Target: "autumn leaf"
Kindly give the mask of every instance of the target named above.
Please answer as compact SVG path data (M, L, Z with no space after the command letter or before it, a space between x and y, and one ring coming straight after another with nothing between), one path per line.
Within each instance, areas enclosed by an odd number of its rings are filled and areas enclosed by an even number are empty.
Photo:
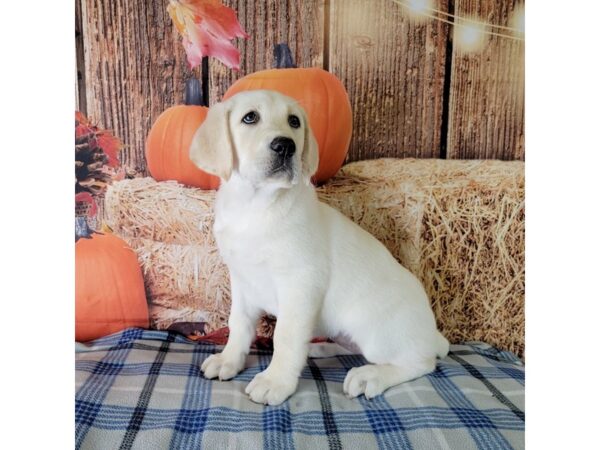
M82 112L76 111L75 114L75 135L76 139L80 138L89 134L93 132L92 126L87 118Z
M121 143L120 139L112 135L103 129L97 136L97 145L103 150L106 155L108 159L107 165L113 168L119 166L118 152L121 147Z
M120 165L118 154L122 146L120 139L114 136L107 130L105 130L91 124L89 120L83 113L76 111L75 115L76 123L75 132L76 144L82 140L87 141L92 148L98 147L103 151L107 158L107 166L115 168Z
M81 112L79 111L75 111L75 115L76 125L77 125L89 126L90 125L89 121L85 115Z
M188 62L192 68L197 67L201 63L203 56L212 56L218 59L227 66L235 70L239 70L240 53L230 41L237 37L248 38L249 36L242 28L238 21L234 10L223 5L220 0L170 0L167 10L183 39L183 45L187 55Z
M86 192L81 192L75 195L75 200L76 204L79 203L87 203L91 205L90 209L88 212L88 216L91 217L95 216L97 212L97 205L94 199L90 193Z

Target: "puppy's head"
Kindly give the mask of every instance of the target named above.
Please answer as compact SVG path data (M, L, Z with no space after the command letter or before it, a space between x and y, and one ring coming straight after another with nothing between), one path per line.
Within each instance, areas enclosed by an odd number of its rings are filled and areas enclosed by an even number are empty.
M211 106L205 121L196 132L190 148L190 159L202 170L217 175L227 181L233 172L257 186L271 184L283 187L289 187L303 180L308 184L318 165L318 146L309 126L306 113L295 100L274 91L262 90L254 90L240 93L221 103Z

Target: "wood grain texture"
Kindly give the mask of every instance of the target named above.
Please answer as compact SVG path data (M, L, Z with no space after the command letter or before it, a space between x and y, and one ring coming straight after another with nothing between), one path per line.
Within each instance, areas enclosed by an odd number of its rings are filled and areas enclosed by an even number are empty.
M126 144L121 154L122 164L140 174L147 175L144 150L146 136L153 122L162 111L168 107L182 102L185 80L194 75L187 64L183 48L166 10L167 2L160 0L81 0L83 25L87 112L91 120L112 131Z
M447 158L501 159L508 160L516 159L523 160L525 155L524 142L524 43L494 36L490 36L488 41L481 51L470 53L462 52L457 44L453 44L450 87ZM509 26L510 15L515 5L521 3L514 0L504 0L497 2L483 2L479 0L455 0L455 14L464 17L471 15L497 25Z
M409 18L405 9L391 0L308 0L299 2L223 0L225 4L234 8L243 27L251 36L248 40L238 39L233 43L241 52L241 71L234 72L212 57L204 73L209 75L208 89L211 103L215 103L235 80L254 71L272 67L274 43L288 42L299 67L324 67L339 77L347 88L353 109L354 131L347 161L385 157L427 157L524 159L524 44L493 36L481 53L462 53L449 39L452 27L430 19L418 24ZM144 152L145 138L154 120L166 108L182 101L185 79L200 75L200 69L189 70L181 42L166 11L167 0L76 0L76 45L79 76L76 80L76 106L98 124L114 131L125 143L122 159L127 168L143 175L147 174ZM507 25L516 0L485 2L478 0L452 0L456 15L471 15L496 24ZM447 10L449 0L440 0L438 8ZM446 55L448 45L452 52Z
M211 57L209 61L210 70L209 75L210 94L209 98L211 105L220 100L227 89L238 79L252 72L271 68L274 64L273 48L275 44L283 42L288 43L298 67L323 67L324 29L324 0L282 1L269 0L265 1L223 0L223 4L233 8L237 13L240 24L250 36L248 40L238 39L233 44L241 51L240 69L237 73Z
M426 21L419 23L409 19L405 8L389 0L331 0L329 32L329 70L340 78L348 90L353 110L354 127L353 136L347 161L393 156L398 157L439 157L440 153L446 46L449 26L437 21ZM442 0L438 7L447 8L447 0Z
M75 86L75 109L84 113L87 114L85 91L86 84L85 75L84 48L84 41L82 19L82 9L81 0L75 0L75 39L76 61Z
M75 110L86 114L85 95L85 64L83 54L83 26L81 22L81 0L75 0L75 80Z

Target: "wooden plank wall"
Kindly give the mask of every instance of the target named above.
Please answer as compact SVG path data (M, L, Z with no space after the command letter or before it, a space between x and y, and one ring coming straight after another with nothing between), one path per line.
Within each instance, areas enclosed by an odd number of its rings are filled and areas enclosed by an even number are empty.
M447 153L449 158L473 159L477 158L488 159L493 158L509 160L514 159L524 159L524 46L522 42L491 36L487 44L478 53L465 53L454 47L452 54L449 108L448 142ZM514 0L491 1L471 0L455 0L455 14L462 17L475 16L497 25L508 26L510 14L519 3Z
M349 93L353 110L354 128L349 160L368 159L387 156L408 157L440 157L443 95L448 25L437 21L428 21L418 24L409 19L403 7L388 0L331 0L330 20L329 70L341 79ZM441 7L448 7L444 0Z
M182 101L185 80L192 76L202 77L207 81L210 104L218 101L231 83L243 75L273 66L273 44L287 41L299 67L322 67L337 75L347 87L353 108L354 130L347 161L389 156L410 157L524 159L524 44L493 36L479 53L463 53L453 45L452 27L442 22L430 20L419 22L410 19L405 8L390 0L305 0L297 2L224 0L225 4L237 10L240 23L251 36L247 41L239 39L234 43L241 52L241 70L235 73L211 57L205 70L188 68L180 40L166 11L168 0L76 0L76 43L78 62L77 107L102 126L113 130L126 144L122 159L128 169L147 176L143 142L153 122L163 110ZM505 25L518 0L483 1L479 0L437 0L438 9L461 15L473 15L496 24Z
M75 8L75 34L76 56L75 92L76 110L83 111L87 110L85 95L86 90L85 87L85 75L84 40L82 21L82 12L81 8L82 6L80 1L76 1Z
M166 10L167 2L159 0L76 0L81 2L86 89L87 115L104 127L111 130L126 143L121 155L123 164L137 173L147 174L144 153L145 138L153 122L164 109L181 101L186 79L199 73L190 71L177 33Z

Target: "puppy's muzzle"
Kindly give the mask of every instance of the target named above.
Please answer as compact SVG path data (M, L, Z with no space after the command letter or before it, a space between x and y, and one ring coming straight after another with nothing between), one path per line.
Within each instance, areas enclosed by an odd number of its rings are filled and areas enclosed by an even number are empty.
M283 137L279 136L279 137L274 138L270 145L270 149L276 153L281 159L286 159L294 155L296 149L295 142L291 139L287 137Z

